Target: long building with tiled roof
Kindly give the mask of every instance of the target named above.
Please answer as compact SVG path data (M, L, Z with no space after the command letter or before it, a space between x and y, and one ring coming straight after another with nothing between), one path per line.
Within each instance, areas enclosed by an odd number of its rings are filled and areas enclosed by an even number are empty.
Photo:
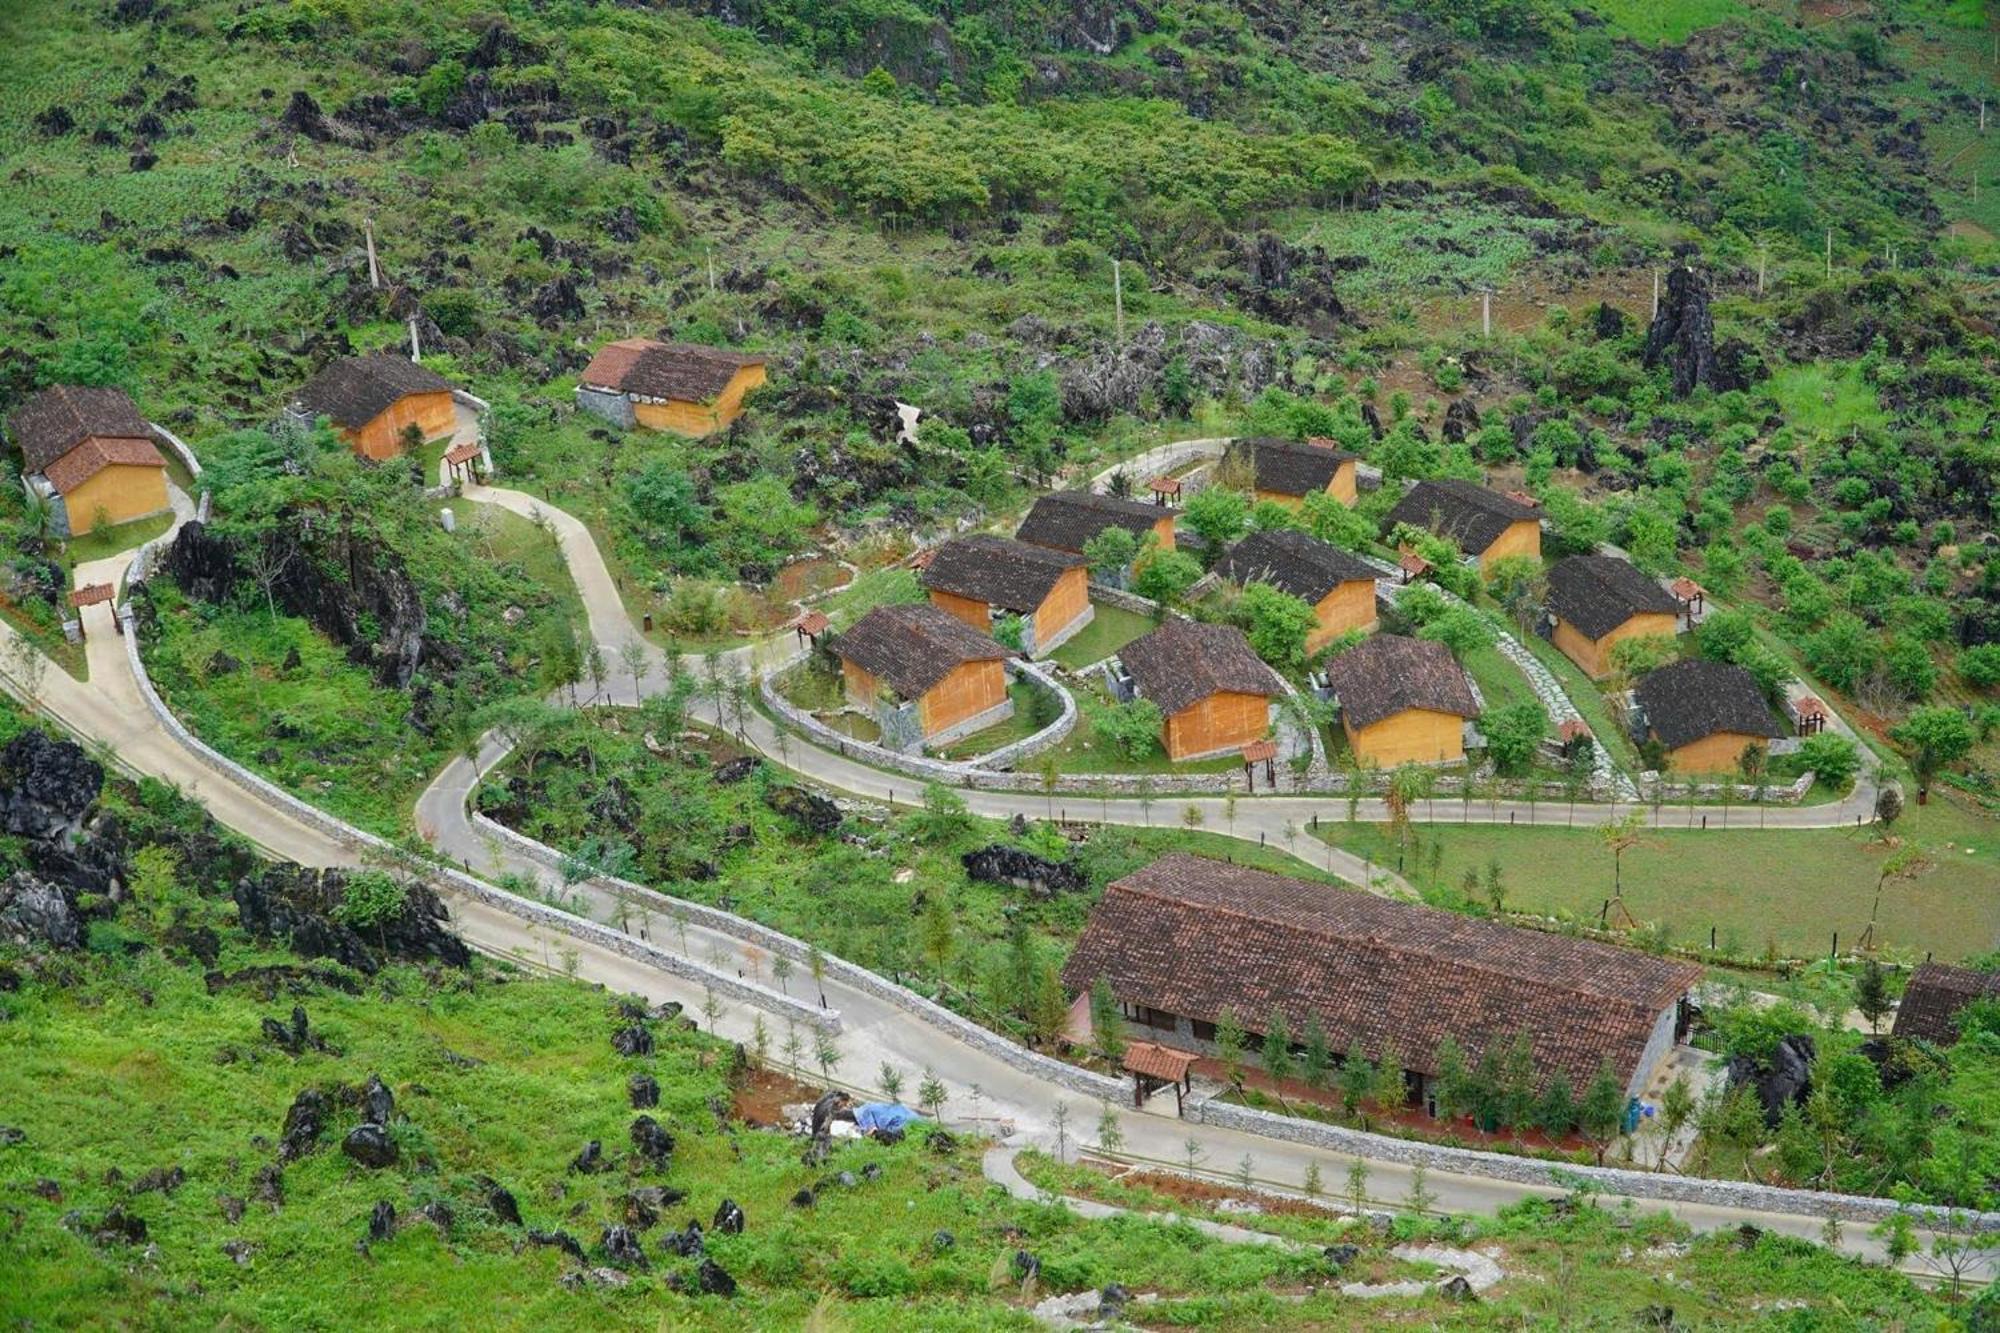
M1475 1063L1484 1051L1527 1037L1539 1085L1565 1078L1579 1093L1607 1065L1630 1095L1642 1091L1686 1028L1685 998L1701 974L1698 967L1604 944L1525 929L1177 852L1109 884L1062 972L1067 991L1081 997L1103 977L1139 1036L1185 1049L1207 1050L1225 1009L1250 1033L1261 1033L1277 1011L1295 1039L1315 1021L1340 1050L1379 1060L1392 1046L1405 1069L1423 1085L1438 1073L1438 1052L1448 1037Z

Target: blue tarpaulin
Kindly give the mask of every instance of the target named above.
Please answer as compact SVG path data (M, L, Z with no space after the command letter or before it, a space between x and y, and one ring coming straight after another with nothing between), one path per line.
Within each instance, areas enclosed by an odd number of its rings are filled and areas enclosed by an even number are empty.
M872 1132L878 1130L900 1130L919 1117L916 1112L898 1103L870 1103L859 1106L854 1113L857 1126L864 1132Z

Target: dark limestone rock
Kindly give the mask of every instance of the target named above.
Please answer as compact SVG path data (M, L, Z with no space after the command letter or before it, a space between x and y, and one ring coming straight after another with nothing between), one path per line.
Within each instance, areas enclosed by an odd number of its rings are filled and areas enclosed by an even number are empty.
M1727 1068L1728 1086L1732 1089L1746 1085L1753 1089L1761 1105L1766 1126L1777 1128L1786 1107L1790 1105L1804 1106L1811 1089L1811 1067L1815 1054L1815 1041L1809 1034L1793 1034L1780 1039L1767 1062L1761 1064L1745 1056L1732 1057Z
M1039 1258L1026 1250L1017 1250L1013 1256L1011 1266L1015 1277L1022 1281L1031 1281L1039 1277L1041 1266Z
M315 1150L324 1131L329 1110L328 1098L317 1088L305 1088L297 1094L286 1115L279 1145L279 1158L281 1162L296 1160Z
M601 1141L593 1139L588 1142L569 1165L569 1172L581 1174L595 1174L609 1170L611 1165L603 1156Z
M1592 316L1591 327L1596 337L1601 340L1624 336L1628 326L1627 316L1622 311L1606 302L1601 302Z
M526 1238L530 1245L557 1248L580 1264L588 1262L586 1254L579 1241L567 1231L528 1230Z
M684 1231L672 1232L662 1238L660 1243L663 1251L682 1257L693 1257L703 1254L705 1249L704 1235L698 1221L690 1220Z
M185 595L197 602L220 603L231 596L242 578L237 565L234 546L226 539L215 535L200 521L192 520L184 524L173 542L168 546L161 569Z
M343 1153L361 1165L371 1169L381 1169L394 1165L400 1156L397 1145L384 1126L370 1121L354 1127L343 1140L341 1146Z
M26 1132L15 1126L0 1125L0 1146L14 1146L26 1142L27 1138Z
M879 1163L871 1162L864 1165L861 1174L861 1179L871 1183L878 1181L883 1177L883 1169Z
M1325 1247L1322 1252L1322 1257L1330 1269L1336 1273L1342 1272L1352 1264L1360 1255L1360 1248L1352 1244L1336 1244Z
M653 1054L654 1040L652 1034L643 1024L634 1023L614 1033L611 1044L619 1054L628 1057L639 1057Z
M256 1247L246 1240L238 1238L223 1242L220 1247L223 1253L230 1258L239 1266L247 1266Z
M1132 1300L1132 1294L1124 1285L1114 1282L1102 1288L1100 1292L1098 1313L1100 1318L1116 1320L1122 1317L1125 1308Z
M275 1209L283 1206L284 1198L282 1165L275 1162L261 1166L253 1176L253 1186L255 1197Z
M933 1153L943 1156L956 1152L958 1145L956 1137L947 1130L935 1129L928 1136L928 1146Z
M1462 397L1453 400L1446 410L1440 434L1445 442L1457 444L1463 443L1481 430L1480 414L1470 399Z
M630 1137L633 1149L643 1157L656 1164L670 1157L676 1145L672 1135L663 1129L651 1115L642 1115L635 1118L630 1127Z
M442 1237L449 1239L455 1220L455 1214L449 1205L441 1200L431 1200L417 1209L418 1216L432 1223Z
M646 1270L649 1264L637 1235L626 1226L614 1224L603 1228L602 1244L609 1262L619 1267Z
M670 1285L676 1290L686 1294L714 1295L728 1298L736 1295L737 1285L733 1278L711 1258L704 1256L692 1276L682 1273L674 1273L669 1280Z
M933 1252L941 1253L954 1249L956 1242L955 1235L949 1230L941 1229L934 1233L930 1243Z
M1455 1303L1473 1303L1478 1301L1477 1294L1463 1275L1456 1275L1444 1282L1439 1288L1439 1292L1446 1299Z
M759 762L758 757L746 755L727 760L712 771L712 779L716 785L727 786L736 784L747 778L756 768Z
M45 882L24 870L16 870L0 883L0 939L25 946L73 949L80 947L85 929L81 915L71 893L62 887Z
M81 1232L102 1248L119 1244L130 1246L142 1245L147 1242L149 1232L147 1223L143 1218L119 1206L113 1206L96 1224L81 1224Z
M766 788L762 798L769 808L793 820L809 832L824 836L836 830L842 821L841 812L831 800L798 786L777 785Z
M830 1123L835 1119L853 1120L853 1098L846 1092L836 1089L823 1094L815 1103L811 1113L810 1128L813 1137L819 1137L827 1134Z
M725 1198L718 1206L711 1223L713 1230L723 1234L741 1234L744 1229L746 1220L743 1210L733 1200Z
M219 650L209 658L206 668L211 676L227 676L242 669L242 662L225 651Z
M376 1074L370 1074L362 1093L363 1120L385 1126L390 1123L394 1114L394 1098L391 1091ZM295 1010L295 1015L302 1018L302 1013Z
M97 799L104 779L104 769L74 742L54 739L39 730L27 729L0 748L0 832L45 841L72 841L81 829L84 816Z
M342 871L279 864L265 866L237 881L233 894L242 927L261 938L280 937L305 958L328 957L365 974L375 974L382 964L375 950L385 945L392 956L413 961L435 960L458 968L470 964L470 949L443 924L449 918L442 900L429 887L416 883L406 887L403 907L394 917L368 927L366 937L334 918L344 900L346 880Z
M1648 331L1642 359L1648 369L1664 363L1670 366L1674 396L1685 399L1699 386L1720 392L1742 387L1739 374L1718 355L1708 286L1704 277L1690 265L1682 264L1670 270L1658 312Z
M803 1187L792 1196L790 1203L792 1207L802 1209L810 1209L815 1205L816 1199L815 1191L809 1187Z
M293 93L285 111L280 118L280 123L286 128L317 142L331 142L336 136L335 130L314 98L307 92L300 90Z
M130 1187L133 1195L154 1192L172 1194L185 1182L185 1171L178 1164L167 1167L156 1167L142 1174Z
M659 1102L660 1090L657 1080L651 1074L632 1074L628 1084L629 1102L634 1109L649 1109L657 1107Z
M387 1239L393 1235L396 1227L397 1214L394 1205L389 1200L378 1200L372 1208L367 1228L366 1239L370 1242L379 1242Z
M490 1177L481 1175L476 1182L483 1194L487 1209L503 1224L514 1226L523 1225L517 1199L512 1192Z
M1054 862L1002 844L994 844L962 855L961 861L969 876L975 881L1004 884L1029 892L1038 899L1050 899L1062 893L1082 891L1087 885L1087 879L1079 868L1071 864Z
M227 1221L233 1224L241 1221L247 1208L247 1201L240 1196L226 1195L217 1195L216 1200L219 1210Z

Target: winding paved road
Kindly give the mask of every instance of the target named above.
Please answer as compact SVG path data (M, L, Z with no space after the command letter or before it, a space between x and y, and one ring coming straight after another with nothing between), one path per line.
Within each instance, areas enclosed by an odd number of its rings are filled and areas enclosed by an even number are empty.
M230 779L202 761L161 725L148 708L108 605L84 610L90 678L77 682L52 665L24 671L15 631L0 623L0 685L89 742L108 748L127 771L173 783L202 803L224 824L275 855L313 865L349 865L358 858L348 847L252 786ZM838 1075L856 1084L876 1086L882 1067L937 1073L951 1091L947 1117L971 1124L1011 1121L1019 1142L1052 1142L1055 1106L1069 1102L1077 1123L1089 1123L1083 1099L999 1060L887 1003L828 978L822 999L843 1014ZM700 984L453 895L455 923L472 943L490 952L576 975L628 993L700 1007ZM1183 1161L1191 1144L1206 1167L1232 1175L1245 1160L1257 1178L1283 1186L1301 1180L1313 1162L1329 1180L1346 1170L1346 1160L1310 1149L1144 1111L1124 1115L1127 1155L1162 1162ZM593 541L581 523L529 495L478 486L466 498L545 518L563 546L597 641L611 648L639 639ZM419 828L446 852L483 874L516 873L548 879L541 867L479 837L465 817L465 800L476 780L473 765L461 758L449 765L419 803ZM886 797L896 782L891 776L793 742L783 747L761 714L751 721L748 739L814 779L864 795ZM1548 1189L1432 1170L1426 1183L1444 1210L1485 1213ZM1786 1234L1815 1238L1821 1224L1810 1216L1648 1200L1700 1228L1727 1228L1749 1222ZM1277 797L1239 803L1236 836L1281 829L1332 803ZM689 956L723 967L743 956L740 940L691 927L685 948ZM1409 1169L1387 1160L1371 1160L1369 1193L1380 1200L1406 1197L1412 1185ZM1041 814L1039 796L968 792L975 809L993 815ZM765 1017L738 1003L720 1013L715 1024L723 1035L750 1041ZM129 554L79 568L79 583L123 580ZM730 653L732 664L766 670L785 655L769 644ZM615 920L615 895L589 884L579 888L596 915ZM657 688L666 675L664 655L648 646L649 670L639 690ZM1880 1252L1863 1227L1849 1226L1846 1248L1870 1255ZM638 694L629 678L608 683L612 702L633 703ZM1124 822L1144 821L1132 802L1110 802ZM1206 801L1212 830L1223 824L1220 801ZM497 742L481 758L488 763L501 757Z

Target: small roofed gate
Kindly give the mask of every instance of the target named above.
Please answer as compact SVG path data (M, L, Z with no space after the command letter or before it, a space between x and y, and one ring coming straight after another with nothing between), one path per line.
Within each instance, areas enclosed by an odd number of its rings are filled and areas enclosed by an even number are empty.
M1180 761L1240 750L1245 744L1263 738L1269 727L1269 708L1266 696L1232 692L1217 692L1170 716L1165 723L1164 745L1170 759Z
M405 449L405 430L415 424L426 442L449 435L456 428L456 413L450 391L405 394L363 426L355 430L344 432L350 444L363 456L379 461L399 456Z

